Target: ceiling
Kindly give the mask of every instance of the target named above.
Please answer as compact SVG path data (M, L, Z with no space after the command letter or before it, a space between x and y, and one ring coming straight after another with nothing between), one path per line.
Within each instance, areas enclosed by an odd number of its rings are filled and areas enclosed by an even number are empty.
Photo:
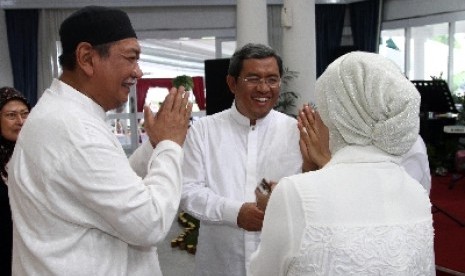
M121 7L139 7L162 6L171 6L175 5L177 6L221 5L236 5L237 0L99 0L98 5ZM97 1L93 0L0 0L0 8L9 9L20 9L24 8L28 9L39 8L74 8L83 7L89 5L95 5ZM315 4L346 4L366 0L315 0ZM269 4L282 4L285 0L265 0Z
M145 77L172 77L180 74L180 73L193 76L204 76L204 61L221 57L228 57L232 55L236 46L235 42L221 43L223 55L216 57L216 41L214 38L194 39L181 38L176 40L164 39L144 39L139 41L141 46L142 52L139 63Z
M315 4L348 4L356 2L365 1L367 0L315 0Z

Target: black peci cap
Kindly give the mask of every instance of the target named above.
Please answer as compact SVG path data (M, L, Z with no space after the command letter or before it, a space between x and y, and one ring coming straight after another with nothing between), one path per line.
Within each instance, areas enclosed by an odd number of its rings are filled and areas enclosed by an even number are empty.
M59 33L61 41L63 53L65 54L74 52L78 44L82 42L87 42L94 46L117 41L128 38L137 38L136 34L132 26L128 15L123 11L118 9L99 6L87 6L71 14L68 18L64 20L60 27Z

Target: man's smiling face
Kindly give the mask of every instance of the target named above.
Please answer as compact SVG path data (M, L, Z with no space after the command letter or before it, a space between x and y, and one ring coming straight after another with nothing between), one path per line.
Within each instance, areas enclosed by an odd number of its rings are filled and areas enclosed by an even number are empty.
M237 79L231 76L228 76L228 84L230 89L235 96L235 103L238 110L241 114L249 118L253 124L258 119L265 117L276 104L279 96L280 89L279 84L270 86L269 84L279 80L280 78L278 63L274 57L268 57L261 59L247 59L243 61L242 69ZM255 79L253 82L246 80ZM256 82L258 78L259 80L258 85Z

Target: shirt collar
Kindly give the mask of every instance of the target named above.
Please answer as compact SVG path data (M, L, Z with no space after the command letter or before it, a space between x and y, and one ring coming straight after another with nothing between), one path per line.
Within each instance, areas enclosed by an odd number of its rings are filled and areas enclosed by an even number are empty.
M64 97L77 104L82 106L85 110L98 116L104 121L106 117L106 113L103 108L83 93L80 92L64 82L58 79L54 79L50 87L50 90Z
M350 145L342 148L335 153L332 157L328 164L349 163L368 163L391 162L400 164L402 159L400 156L391 155L374 146L370 145L365 146L357 145Z
M243 115L238 111L234 100L231 109L231 115L234 120L235 121L240 125L249 127L250 125L250 119ZM258 119L257 118L256 125L256 126L265 125L266 125L271 121L275 111L272 109L264 118Z

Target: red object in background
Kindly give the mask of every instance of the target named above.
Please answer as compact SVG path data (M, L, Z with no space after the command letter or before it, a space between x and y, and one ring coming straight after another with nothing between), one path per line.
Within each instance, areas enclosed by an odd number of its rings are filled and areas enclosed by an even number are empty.
M437 211L433 206L433 217L435 232L434 246L435 248L435 259L438 270L444 269L450 271L450 274L445 273L437 275L462 275L457 273L465 273L465 227L461 226L455 219L462 222L465 221L465 185L464 185L465 178L460 179L455 187L452 189L448 188L452 176L433 176L430 197L432 204L445 212ZM446 213L454 217L452 220Z
M461 172L465 171L465 150L459 150L456 152L455 159L455 168L457 172Z
M137 103L137 112L142 112L145 101L146 95L150 87L160 87L170 89L172 86L172 78L158 78L152 79L148 78L138 79L136 87ZM195 95L196 102L200 110L205 110L205 105L204 86L203 77L192 77L194 84L193 91L194 97Z

